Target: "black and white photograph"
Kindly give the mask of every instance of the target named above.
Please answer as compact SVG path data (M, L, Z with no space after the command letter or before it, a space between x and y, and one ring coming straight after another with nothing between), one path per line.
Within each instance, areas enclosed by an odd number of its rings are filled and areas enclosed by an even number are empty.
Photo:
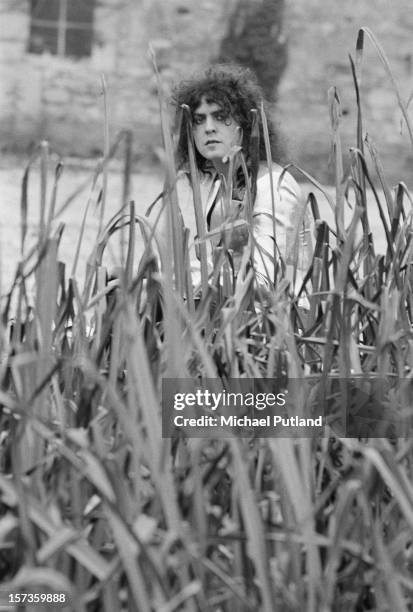
M409 1L271 0L0 0L0 612L413 612L413 14Z

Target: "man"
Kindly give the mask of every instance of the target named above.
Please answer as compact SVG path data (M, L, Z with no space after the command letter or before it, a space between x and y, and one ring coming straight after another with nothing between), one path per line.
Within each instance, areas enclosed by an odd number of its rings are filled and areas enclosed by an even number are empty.
M209 276L217 272L212 265L218 258L213 254L218 250L225 255L220 261L228 260L235 283L241 267L245 274L245 252L254 272L258 284L271 288L275 284L277 270L284 269L286 277L297 285L302 278L307 263L306 246L303 236L304 209L299 187L293 177L269 157L268 144L271 157L278 157L279 149L271 122L267 131L267 147L261 110L264 106L262 93L251 71L233 66L219 65L210 68L200 75L179 84L173 92L173 101L176 108L180 128L177 149L179 174L177 184L178 200L183 224L189 231L189 255L194 286L200 281L200 263L202 244L206 243L208 272ZM165 244L166 230L166 215L162 214L158 239ZM196 172L190 170L191 146ZM199 189L200 203L194 195Z

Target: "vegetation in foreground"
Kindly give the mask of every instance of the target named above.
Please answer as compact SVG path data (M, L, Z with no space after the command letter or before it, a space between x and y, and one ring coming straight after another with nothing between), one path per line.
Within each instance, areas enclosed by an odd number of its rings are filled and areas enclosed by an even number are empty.
M392 79L384 54L370 32L364 28L359 35L354 75L359 111L357 140L348 176L342 169L337 93L331 90L332 135L336 169L335 228L319 219L316 197L311 193L308 203L317 225L312 259L301 292L310 305L304 313L290 295L281 264L273 291L259 293L252 274L233 288L226 252L216 254L225 282L203 280L202 292L195 302L181 233L171 214L172 257L156 258L149 224L136 216L133 203L104 226L105 176L111 153L106 142L107 159L95 174L103 173L101 228L82 283L76 273L76 259L68 280L57 253L62 228L53 226L56 189L46 202L47 145L39 149L42 186L38 243L32 248L25 247L28 169L22 187L22 256L14 284L2 305L1 344L0 568L4 592L67 592L71 611L204 611L408 611L413 609L413 448L409 434L412 349L412 229L409 193L403 183L389 189L371 138L363 137L359 84L364 36L369 35ZM161 439L160 399L162 378L275 377L287 367L289 378L311 378L324 398L329 397L330 381L336 379L380 380L384 410L405 420L405 435L369 438L339 436L332 425L322 439ZM387 253L376 256L366 207L366 185L375 188L364 158L367 153L383 190L375 198L387 237ZM108 244L126 231L128 235L124 266L121 275L110 279L101 259ZM174 202L173 146L164 112L163 116L167 176L165 202ZM146 249L136 271L134 253L137 239L145 241ZM350 199L355 201L350 226L345 226L344 213ZM338 407L349 399L345 392L333 397ZM411 132L406 110L396 88L399 104ZM127 159L124 190L127 195L129 166ZM35 279L33 299L27 288Z

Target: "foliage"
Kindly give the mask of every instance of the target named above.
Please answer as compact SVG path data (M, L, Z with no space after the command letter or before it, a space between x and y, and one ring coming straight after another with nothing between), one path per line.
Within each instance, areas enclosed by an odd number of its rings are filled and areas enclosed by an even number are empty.
M28 166L22 189L22 256L11 291L3 302L1 330L1 386L0 565L4 591L67 591L73 611L247 611L410 610L412 606L413 453L410 437L362 439L341 437L329 426L323 439L161 439L160 397L162 377L270 377L287 367L290 378L312 377L322 391L337 371L343 378L394 380L386 409L410 418L409 387L412 359L412 231L409 195L402 182L393 192L386 183L371 140L363 140L361 104L359 99L359 128L350 177L342 177L338 98L332 89L330 97L336 169L335 228L320 220L314 193L308 199L316 222L316 240L312 261L302 287L311 307L304 314L288 291L281 266L274 290L261 294L250 273L233 288L225 252L218 252L216 270L222 270L226 280L204 283L201 296L195 302L186 263L185 241L171 207L171 251L155 258L152 231L145 218L137 217L133 203L100 229L82 284L73 272L68 281L57 254L62 228L53 228L54 190L49 208L46 201L47 145L39 149L43 182L38 244L30 251L25 244ZM372 182L363 159L365 146L371 154L384 191L374 195L386 231L387 252L375 255L365 188ZM125 225L129 233L123 273L109 281L101 255ZM167 159L166 204L176 202L172 142L165 114L161 115ZM146 247L137 272L133 266L138 227ZM360 37L354 73L358 95L363 44ZM112 153L106 145L107 157L96 173L103 171ZM33 300L27 285L35 277ZM344 213L348 208L352 217L349 226Z
M273 101L276 97L277 88L287 64L287 41L283 31L283 22L284 0L260 0L252 2L242 0L238 0L229 20L228 30L221 42L219 61L229 61L249 67L254 71L267 99Z

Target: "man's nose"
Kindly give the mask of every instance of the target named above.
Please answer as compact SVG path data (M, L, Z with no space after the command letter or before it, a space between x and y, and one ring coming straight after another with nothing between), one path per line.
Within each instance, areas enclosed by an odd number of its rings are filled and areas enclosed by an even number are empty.
M214 118L211 116L207 116L206 118L205 125L205 129L207 133L215 131L216 127Z

